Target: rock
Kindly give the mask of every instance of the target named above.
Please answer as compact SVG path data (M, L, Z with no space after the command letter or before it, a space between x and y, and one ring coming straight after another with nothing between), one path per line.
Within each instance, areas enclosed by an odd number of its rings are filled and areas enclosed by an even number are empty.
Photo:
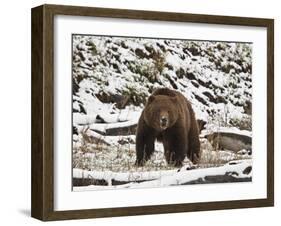
M202 131L207 123L206 121L199 119L198 121L197 119L198 130L199 128L199 133Z
M194 93L193 93L195 98L200 102L205 105L208 106L209 106L208 102L203 99L203 98L198 95L197 95Z
M135 143L133 139L129 137L130 138L123 138L119 140L118 141L119 144L121 145L130 144L134 144Z
M249 174L252 170L252 166L249 166L243 170L243 174Z
M185 73L184 69L182 68L178 69L176 72L176 76L177 74L178 78L183 78L183 77Z
M191 82L193 85L194 86L197 88L199 87L199 84L194 80L191 81Z
M72 126L72 134L74 135L78 135L78 131L76 127L74 126Z
M167 63L165 65L163 65L169 69L169 70L173 70L173 66Z
M106 131L104 132L100 132L102 131L92 129L93 131L105 136L121 136L134 135L136 134L137 124L133 124L135 125L132 125L124 127L112 128L106 129Z
M118 109L122 109L125 108L125 107L129 101L129 96L122 95L116 94L108 94L103 92L101 93L96 94L96 96L101 102L106 103L115 103L115 105Z
M248 99L243 107L244 108L244 112L249 115L253 114L252 113L252 104Z
M230 150L236 152L237 152L243 149L250 150L252 150L252 138L248 136L240 134L224 132L215 132L211 134L209 134L205 136L216 150L218 149L223 150Z
M201 94L203 94L208 97L210 101L216 103L216 99L210 92L206 91Z
M125 49L128 49L128 47L123 40L121 43L121 47Z
M170 83L174 89L178 89L178 88L174 80L167 75L168 76L166 76Z
M191 72L186 72L186 74L185 74L188 79L192 80L196 80L196 76Z
M157 46L164 52L166 52L166 50L165 46L159 43L156 43Z
M145 58L149 59L149 56L145 53L144 52L142 49L137 48L136 50L135 48L135 53L138 57L142 59Z

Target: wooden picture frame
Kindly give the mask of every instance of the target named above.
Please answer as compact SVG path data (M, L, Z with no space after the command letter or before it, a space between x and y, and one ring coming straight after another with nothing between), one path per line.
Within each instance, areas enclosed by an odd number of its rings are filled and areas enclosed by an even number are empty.
M181 212L212 210L274 206L274 19L269 19L238 17L205 15L131 10L119 9L99 8L53 5L43 5L32 9L32 118L32 188L31 213L32 217L45 221L56 220L108 217L150 214L157 214ZM165 21L227 25L232 25L262 27L267 28L267 161L267 198L259 199L190 203L183 203L164 205L142 206L114 208L82 209L63 211L54 211L54 204L54 120L54 38L54 15L64 15L93 17L116 18L137 19L144 20Z

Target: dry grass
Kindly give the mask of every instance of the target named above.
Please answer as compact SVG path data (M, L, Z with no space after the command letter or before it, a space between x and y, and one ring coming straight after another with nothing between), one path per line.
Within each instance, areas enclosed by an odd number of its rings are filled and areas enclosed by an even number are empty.
M174 167L167 164L165 160L161 144L156 144L156 150L149 161L146 162L145 166L141 167L136 167L135 164L136 155L135 150L135 140L129 137L120 136L116 137L116 142L110 145L106 142L105 136L101 136L100 138L95 138L87 133L88 129L86 128L80 132L78 136L78 140L74 142L73 149L73 168L79 168L89 170L104 171L106 170L116 172L146 171L150 171L165 170L174 169Z
M146 162L145 166L141 167L136 167L135 164L136 155L135 150L135 142L134 138L121 136L116 137L116 141L112 144L107 144L105 135L98 138L92 136L88 134L89 128L85 128L79 133L78 140L74 142L73 151L73 168L79 168L92 171L101 171L124 172L147 171L170 170L175 168L175 167L168 165L164 157L163 148L162 144L156 142L156 150L149 161ZM201 152L198 167L201 168L215 167L220 166L232 160L243 159L248 157L246 156L229 151L223 151L213 146L207 139L203 138L201 141ZM185 165L192 163L186 158L184 162Z

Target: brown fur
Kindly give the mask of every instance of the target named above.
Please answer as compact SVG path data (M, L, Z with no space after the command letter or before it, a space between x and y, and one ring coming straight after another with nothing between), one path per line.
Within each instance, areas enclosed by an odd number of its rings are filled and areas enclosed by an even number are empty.
M138 124L136 138L136 156L137 154L136 165L142 166L151 156L154 151L154 143L156 139L162 142L164 146L165 157L168 164L173 164L176 166L181 166L186 155L195 165L199 157L200 147L199 138L199 134L196 119L190 103L181 93L165 88L160 88L153 92L153 94L149 97L145 107L140 117Z

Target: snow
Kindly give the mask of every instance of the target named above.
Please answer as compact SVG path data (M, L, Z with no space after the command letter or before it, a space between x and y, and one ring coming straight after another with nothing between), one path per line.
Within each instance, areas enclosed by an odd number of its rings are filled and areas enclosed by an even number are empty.
M234 172L238 174L236 177L240 178L251 177L251 174L243 174L243 172L247 167L252 165L250 160L246 160L244 161L240 161L238 165L233 165L227 164L223 166L214 168L197 169L184 171L180 171L180 172L172 175L162 176L160 179L152 181L143 182L138 184L128 185L130 188L143 187L161 187L174 185L178 185L190 182L201 178L203 181L205 176L209 176L224 175L228 172Z
M107 129L118 128L126 127L134 125L136 125L138 121L138 118L135 118L129 121L117 123L105 124L94 123L89 126L89 128L95 131L99 131L103 133L105 133Z
M110 186L108 187L115 188L147 188L171 186L184 184L201 179L204 182L206 176L219 176L230 175L236 178L252 178L252 171L246 173L245 171L248 167L252 167L252 160L242 160L238 161L233 161L229 163L219 167L188 170L187 171L185 166L178 171L172 170L168 171L154 172L156 171L141 173L123 173L101 172L86 172L82 170L74 169L74 177L79 178L83 177L84 178L88 177L98 179L103 179L107 181L111 181L113 179L121 181L126 181L131 182L124 185ZM80 187L74 187L74 191L92 190L101 189L105 187L95 186L84 186ZM137 182L144 180L148 180L140 183Z
M141 171L133 172L122 172L102 171L103 172L95 171L87 171L80 169L73 169L73 177L76 178L90 178L103 180L109 181L113 179L119 181L123 181L128 182L137 181L152 180L165 176L174 174L177 170L170 170L154 171L150 171L144 172L140 170Z
M94 115L85 115L78 113L73 113L73 122L76 126L76 124L81 125L86 125L91 124L95 122L96 122L97 115L96 114Z
M202 86L198 89L190 85L190 80L186 80L185 76L174 81L178 88L182 90L184 95L193 102L195 102L195 113L201 112L200 116L206 120L209 115L205 112L210 108L215 111L219 111L218 103L212 105L208 107L203 108L201 103L194 98L194 93L206 100L206 97L201 93L208 91L215 95L219 92L228 101L233 104L239 103L241 108L251 96L251 91L247 97L246 93L251 87L251 74L248 72L244 72L251 64L251 57L247 54L251 52L251 45L247 44L189 41L173 40L166 42L160 39L151 39L119 38L115 37L111 38L106 37L82 36L74 36L73 48L78 52L80 48L86 60L82 61L78 60L75 75L88 73L89 78L84 79L79 83L80 89L78 93L80 98L84 97L83 90L87 90L93 94L104 92L114 94L120 93L128 87L134 90L141 95L149 96L149 89L155 87L155 82L146 80L144 84L139 85L139 79L148 79L140 73L146 71L154 74L157 78L157 84L172 88L169 80L162 75L166 75L171 78L177 78L176 72L179 68L192 74L197 78L206 83L210 81L213 86ZM163 67L161 73L154 70L154 63L153 59L141 58L135 54L136 49L140 49L145 54L150 54L146 48L149 48L156 52L160 53L164 59L164 64L173 67L171 68ZM236 108L235 115L241 118L243 111L239 106L230 106L229 114L233 113ZM96 47L98 54L92 56L88 50L87 42L93 43ZM190 48L200 49L201 55L192 56ZM231 67L228 74L220 69L220 67ZM85 62L89 64L92 62L97 62L95 66L88 67ZM91 110L91 106L85 106L87 113ZM243 59L241 65L237 65L236 61ZM113 65L117 66L121 72L116 71ZM221 62L219 67L215 65L216 61ZM238 74L242 81L237 83ZM107 64L102 64L100 60L105 60ZM185 88L180 84L186 84L189 88ZM158 46L164 46L165 51ZM84 82L88 82L87 86L83 85ZM234 84L238 87L233 87L229 85ZM132 68L139 69L132 72ZM218 50L218 45L221 50Z
M110 185L113 179L128 181L129 184L114 186L99 186L75 187L74 190L87 190L96 189L167 186L180 184L209 175L213 175L236 169L240 178L252 176L242 174L242 168L252 165L250 150L239 150L235 152L231 150L216 150L204 137L215 132L230 133L252 137L251 126L251 109L250 105L252 98L252 74L251 70L252 60L252 45L247 43L232 43L201 41L171 40L137 38L107 37L80 35L73 35L73 87L77 87L73 91L73 126L77 131L73 136L73 176L78 177L104 179ZM186 171L181 169L179 173L177 168L167 164L164 157L162 144L156 142L154 154L144 167L135 167L135 133L131 133L123 135L115 134L107 135L107 131L117 129L124 129L136 126L147 98L154 89L159 87L165 87L179 91L191 102L197 119L202 120L207 123L200 135L202 157L196 169ZM128 97L128 102L123 105L113 98L116 96L121 97ZM235 165L226 164L233 160L242 161ZM185 168L191 163L186 159L184 163ZM138 183L133 182L142 180L146 182ZM246 119L246 129L243 123Z
M252 137L252 131L245 130L241 130L235 127L217 127L215 128L211 126L208 127L207 125L207 129L203 130L201 133L202 136L204 136L214 133L212 132L225 133L233 133L238 135L242 135L250 137Z

